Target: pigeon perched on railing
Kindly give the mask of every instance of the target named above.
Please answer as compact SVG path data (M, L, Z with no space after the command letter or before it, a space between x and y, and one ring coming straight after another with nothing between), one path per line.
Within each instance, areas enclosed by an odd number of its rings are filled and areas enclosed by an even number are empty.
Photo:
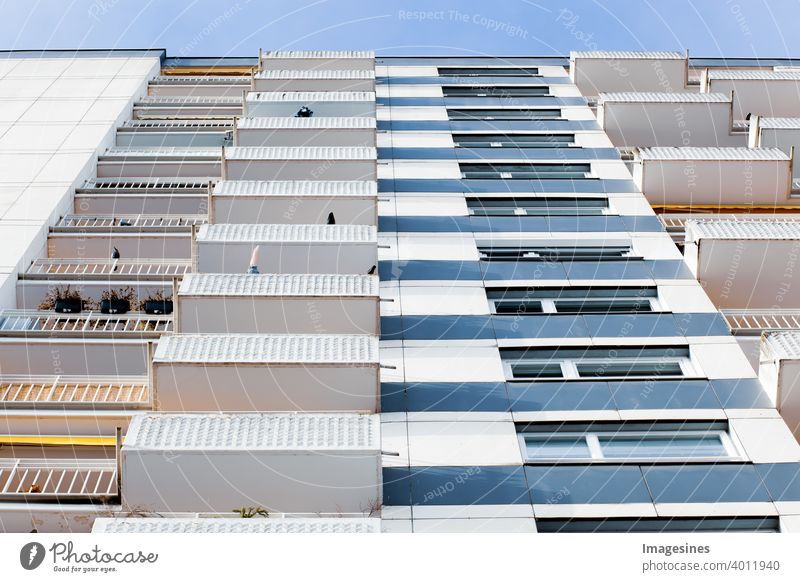
M330 212L328 215L327 220L327 224L330 225L334 225L336 224L335 217L333 212Z

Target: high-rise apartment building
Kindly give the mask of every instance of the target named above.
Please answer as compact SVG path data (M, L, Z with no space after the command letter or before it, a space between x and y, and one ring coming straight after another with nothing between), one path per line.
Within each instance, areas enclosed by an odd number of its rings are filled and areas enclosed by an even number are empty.
M4 53L0 59L0 482L0 530L136 532L247 531L437 532L712 531L800 531L800 396L792 393L800 363L800 310L792 276L800 258L794 145L800 146L800 62L689 58L679 53L577 52L568 57L378 57L363 51L266 51L254 58L172 59L162 51L80 51L69 53Z

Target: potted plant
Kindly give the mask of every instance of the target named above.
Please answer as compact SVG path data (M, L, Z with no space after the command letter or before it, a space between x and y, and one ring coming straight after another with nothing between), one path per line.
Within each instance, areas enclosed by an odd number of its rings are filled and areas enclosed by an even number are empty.
M131 304L136 302L136 291L131 287L127 287L116 290L106 290L102 292L100 306L101 312L105 314L124 314L131 310Z
M68 285L64 287L57 286L50 289L45 296L39 306L39 310L54 310L59 313L80 313L84 304L79 290L73 289Z
M147 314L156 315L167 315L172 313L173 309L173 305L172 296L165 296L162 290L158 290L150 293L141 303L141 307Z

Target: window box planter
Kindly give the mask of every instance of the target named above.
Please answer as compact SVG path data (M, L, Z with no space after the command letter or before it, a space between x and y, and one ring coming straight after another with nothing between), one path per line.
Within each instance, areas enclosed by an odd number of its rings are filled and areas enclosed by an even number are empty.
M108 314L122 314L127 313L130 309L130 302L126 299L103 299L101 302L101 313Z
M56 299L55 302L54 310L59 313L78 313L82 311L82 300L78 298L79 299Z
M147 314L154 315L171 314L173 310L173 300L146 300L144 306L144 310Z

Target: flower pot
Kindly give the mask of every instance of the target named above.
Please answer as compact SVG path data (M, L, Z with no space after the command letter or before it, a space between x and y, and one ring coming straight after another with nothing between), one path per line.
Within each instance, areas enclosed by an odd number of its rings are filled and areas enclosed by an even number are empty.
M173 300L146 300L145 302L144 309L147 314L156 315L167 314L171 314L173 310Z
M101 312L105 314L122 314L127 313L130 309L130 302L126 299L105 299L101 301Z
M54 310L59 313L77 313L81 312L82 308L82 300L78 298L79 299L56 299L55 304Z

